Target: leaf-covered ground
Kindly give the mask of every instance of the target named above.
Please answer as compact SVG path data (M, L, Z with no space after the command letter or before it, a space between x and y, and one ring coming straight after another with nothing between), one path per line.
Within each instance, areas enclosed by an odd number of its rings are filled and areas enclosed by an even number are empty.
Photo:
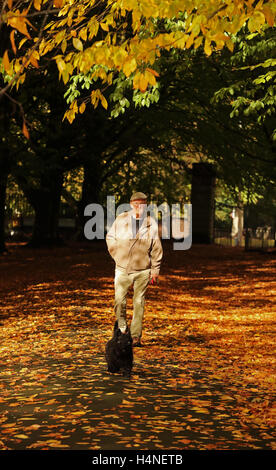
M107 372L104 356L104 347L111 334L113 326L113 264L103 241L84 245L73 243L60 249L30 250L19 244L9 245L10 253L0 258L0 449L111 449L217 449L275 449L275 415L272 408L275 395L275 368L274 335L276 282L275 277L275 255L246 253L242 249L197 245L186 251L173 251L169 242L164 244L164 258L159 286L150 286L147 292L143 336L144 348L134 348L134 367L131 379ZM128 299L128 319L131 315L132 298L130 291Z

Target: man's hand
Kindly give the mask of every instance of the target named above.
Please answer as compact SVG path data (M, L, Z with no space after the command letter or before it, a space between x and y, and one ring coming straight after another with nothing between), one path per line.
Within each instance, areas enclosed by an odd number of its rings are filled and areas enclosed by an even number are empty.
M151 277L150 282L150 284L155 285L153 284L158 284L158 278L159 276L155 274L154 273Z

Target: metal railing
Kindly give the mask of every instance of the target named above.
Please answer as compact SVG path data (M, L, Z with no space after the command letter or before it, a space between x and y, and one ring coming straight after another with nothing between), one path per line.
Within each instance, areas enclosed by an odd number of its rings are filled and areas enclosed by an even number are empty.
M247 249L259 249L264 250L275 247L275 242L276 236L275 229L270 226L263 226L265 227L249 228L245 229L241 238L240 243L236 237L232 237L231 232L226 230L214 229L214 243L224 246L228 246L232 247L239 246L246 247L246 235L247 237ZM247 229L247 235L245 234Z

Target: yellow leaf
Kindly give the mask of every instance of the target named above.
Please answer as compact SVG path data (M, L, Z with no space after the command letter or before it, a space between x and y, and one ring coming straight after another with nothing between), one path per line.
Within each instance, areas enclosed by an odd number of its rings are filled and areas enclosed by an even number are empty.
M83 45L81 40L77 38L73 38L73 45L77 50L82 51L83 51Z
M23 123L23 127L22 129L23 133L28 140L30 137L29 132L26 125L25 121L25 119Z
M8 22L8 25L15 29L16 29L24 35L31 39L31 37L27 29L26 23L27 21L25 17L21 16L20 15L20 11L18 10L16 10L15 14L12 16L8 17L7 24Z
M208 40L207 38L205 39L204 50L205 54L208 56L212 54L212 50L210 40Z
M12 47L14 53L15 55L17 51L14 38L15 32L15 30L12 30L10 34L10 39Z
M102 94L100 97L102 106L106 109L108 108L108 104L106 99Z
M255 11L252 17L251 16L248 22L248 28L250 32L259 31L264 24L265 22L265 16L262 12L258 11Z
M141 11L138 10L140 9L133 9L132 14L132 23L133 31L134 31L138 30L141 24L140 20L141 16Z
M147 78L145 74L142 74L140 75L139 88L141 92L145 92L147 88L148 84L149 83Z
M97 34L99 27L99 23L95 20L94 16L89 22L88 24L88 28L90 33L89 36L89 40L91 40Z
M233 52L234 48L234 44L230 38L227 42L226 40L226 45L228 49L232 52Z
M62 73L62 78L65 85L67 83L70 77L69 78L69 73L67 69Z
M26 38L23 38L20 42L18 47L19 47L20 50L21 48L23 45L23 44L29 39L25 37Z
M181 439L178 441L184 444L188 444L192 441L191 440L185 439Z
M67 46L67 41L64 39L61 44L61 49L63 53L65 53Z
M99 101L100 96L101 94L100 90L96 89L98 90L93 90L91 93L91 102L95 109L96 108L97 108Z
M66 69L66 64L63 60L62 58L58 57L56 60L57 65L60 72L61 73L63 73Z
M153 75L149 70L151 69L146 69L145 73L145 77L149 84L153 86L157 85L156 84L156 80L155 75Z
M113 60L115 65L121 67L122 65L126 60L128 56L127 52L123 49L119 48L114 54L113 56Z
M86 109L86 105L84 101L79 108L79 112L82 114L85 110Z
M100 23L100 25L103 30L108 32L109 30L109 26L105 23Z
M39 66L37 60L34 56L33 53L30 57L30 62L35 68L39 68Z
M23 434L16 434L14 437L21 439L26 439L29 437L27 435Z
M220 399L225 400L233 400L234 398L228 395L222 395L221 394Z
M267 22L269 26L273 27L274 26L275 16L272 11L268 5L264 5L263 7L263 11Z
M99 64L103 63L105 59L105 52L102 48L98 48L95 52L95 61Z
M32 53L33 57L35 57L38 61L40 58L39 54L37 50L34 50Z
M203 36L200 36L196 38L194 42L194 48L196 49L202 44L203 40Z
M70 123L70 124L74 121L75 117L75 112L72 110L67 110L64 115L62 120L63 122L66 117Z
M18 89L20 85L20 84L24 83L26 76L26 74L22 74L18 80L17 79L16 86L17 91Z
M103 82L106 82L107 80L107 75L105 71L105 69L104 71L101 67L97 72L97 76L103 80Z
M38 10L41 10L41 0L34 0L34 8Z
M132 72L134 72L137 67L136 59L135 58L131 58L130 60L124 63L123 67L123 71L127 78L128 77L130 76Z
M8 74L10 67L10 65L9 58L8 53L9 52L5 51L3 57L3 63L2 61L5 70Z
M79 37L85 41L87 40L87 28L82 28L79 33Z
M55 43L57 44L61 43L64 38L66 33L65 30L63 30L59 32L55 37Z
M133 87L134 89L138 89L139 87L141 73L139 72L137 72L134 77L133 82Z
M149 68L146 68L146 70L150 72L152 74L157 77L159 77L159 73L153 69Z
M205 34L206 36L207 30L204 25L205 24L201 24L201 30L204 36Z
M53 2L54 7L59 8L61 8L63 4L63 0L54 0L54 4Z
M192 407L191 409L197 412L197 413L208 414L209 414L209 410L207 408L199 407Z
M190 35L185 34L181 31L177 31L176 33L175 31L175 47L182 49L185 48L186 42L189 36Z
M194 42L194 38L193 33L191 33L188 38L187 42L186 43L186 49L189 49L193 43Z
M27 429L31 430L37 430L42 426L38 424L34 424L32 425L31 425L27 428L26 427L26 431Z

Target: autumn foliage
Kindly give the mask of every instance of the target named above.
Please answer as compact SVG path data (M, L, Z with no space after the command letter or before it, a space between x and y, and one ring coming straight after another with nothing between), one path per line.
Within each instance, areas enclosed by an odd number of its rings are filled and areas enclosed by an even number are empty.
M93 78L99 80L98 89L91 92L91 101L94 107L100 102L105 109L108 105L108 101L104 95L104 90L111 85L118 72L132 78L133 87L143 92L150 86L154 86L159 75L154 65L163 50L198 48L202 46L207 56L221 49L225 46L232 52L234 48L233 38L245 24L250 32L258 31L267 26L274 27L276 11L274 0L261 1L217 0L139 0L109 0L105 3L94 0L34 0L29 2L8 0L3 2L0 23L9 27L10 47L5 50L3 56L3 64L5 71L11 78L5 89L15 82L17 87L24 82L28 67L38 68L42 58L46 56L56 61L61 80L67 83L73 74L92 72ZM65 115L71 123L78 112L84 112L87 103L74 100Z
M273 324L275 313L275 259L269 254L246 253L242 249L196 245L186 252L173 251L169 243L165 243L164 258L159 286L151 286L147 293L143 336L144 348L134 349L134 365L131 379L108 373L104 357L104 345L111 335L114 321L113 304L113 264L103 241L85 246L74 244L55 250L31 250L18 245L9 245L11 252L1 260L1 282L0 437L1 449L272 449L275 420L272 403L275 389L273 343ZM127 312L130 319L132 301L130 292Z

